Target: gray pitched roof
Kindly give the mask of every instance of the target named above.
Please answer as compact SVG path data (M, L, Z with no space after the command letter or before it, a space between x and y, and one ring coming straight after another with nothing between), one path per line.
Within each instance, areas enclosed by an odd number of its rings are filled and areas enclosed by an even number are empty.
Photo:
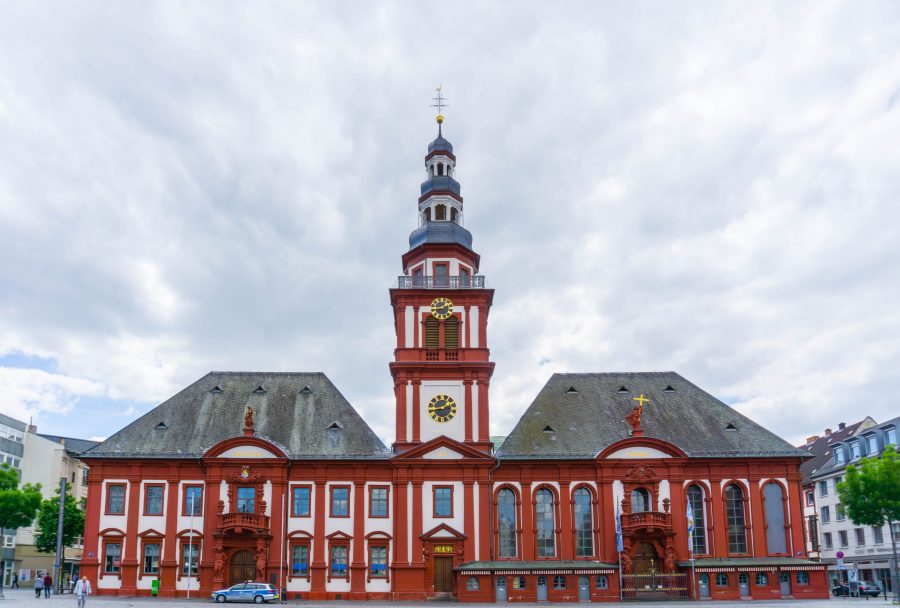
M822 436L800 448L812 456L801 464L800 470L803 477L802 484L809 485L811 476L830 462L833 457L829 446L834 443L850 437L864 429L875 425L875 421L870 416L862 420L852 424L846 425L843 429L839 429L827 435Z
M99 445L83 454L83 458L106 457L197 457L222 440L241 435L247 406L253 406L256 436L270 441L282 448L290 457L299 459L389 457L389 451L328 378L323 373L211 372L110 437Z
M839 464L834 462L833 450L829 450L825 459L819 468L811 472L810 477L810 482L817 480L823 477L843 471L850 465L859 465L859 460L853 459L849 459ZM854 433L836 437L834 432L829 437L829 444L832 445L839 442L845 442L852 437L859 436L871 431L889 426L896 426L900 427L900 417L896 417L884 422L858 428ZM874 457L880 457L880 450L878 454L873 454Z
M553 374L498 451L497 456L502 459L591 458L615 442L629 437L630 428L624 419L637 403L632 399L643 393L651 400L644 405L642 423L645 437L661 439L674 444L691 457L745 457L806 456L805 452L796 448L674 372ZM725 430L730 423L737 430Z
M67 453L77 456L100 443L101 442L90 440L38 433L38 435L50 441L62 444L65 448Z

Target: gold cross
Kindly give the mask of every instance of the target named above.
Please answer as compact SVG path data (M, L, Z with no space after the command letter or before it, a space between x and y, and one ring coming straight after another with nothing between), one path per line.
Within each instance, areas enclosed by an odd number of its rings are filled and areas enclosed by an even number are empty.
M647 398L641 393L639 397L632 399L639 402L640 407L643 407L644 402L650 402L649 398Z

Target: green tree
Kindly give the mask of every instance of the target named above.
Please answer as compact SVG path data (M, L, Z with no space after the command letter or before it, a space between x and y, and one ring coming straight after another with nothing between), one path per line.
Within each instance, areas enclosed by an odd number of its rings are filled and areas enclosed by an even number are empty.
M900 455L896 452L895 445L885 447L880 457L866 458L861 461L858 466L851 465L846 468L846 480L838 484L838 495L849 517L854 523L879 527L888 524L890 532L893 556L895 566L892 573L892 584L896 604L900 591L900 584L898 584L896 535L892 523L900 520Z
M5 463L0 466L0 531L5 528L14 529L31 525L41 502L40 484L26 484L19 489L19 473L7 464ZM5 562L0 559L0 573L5 571ZM0 581L0 588L2 588L2 581Z
M37 519L38 525L35 540L36 549L41 552L55 552L56 548L59 510L59 489L57 488L54 498L45 500L41 503ZM79 507L70 491L71 487L67 482L67 490L64 503L62 547L69 547L74 545L76 539L82 536L84 531L85 515L84 511Z

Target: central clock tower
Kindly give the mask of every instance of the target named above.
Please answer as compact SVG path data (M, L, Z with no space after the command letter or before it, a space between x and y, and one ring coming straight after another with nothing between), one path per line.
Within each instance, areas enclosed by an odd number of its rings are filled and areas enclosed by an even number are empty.
M442 436L464 443L489 454L492 448L489 436L489 389L494 363L490 361L487 340L487 322L494 291L485 287L484 276L479 274L480 257L472 248L472 234L463 227L464 208L459 184L456 180L456 160L451 143L442 136L443 116L437 115L438 137L430 143L425 157L426 181L422 183L418 205L418 226L409 236L409 249L402 257L403 273L389 293L394 313L397 342L390 370L393 377L396 397L396 429L394 451L400 453L420 444Z

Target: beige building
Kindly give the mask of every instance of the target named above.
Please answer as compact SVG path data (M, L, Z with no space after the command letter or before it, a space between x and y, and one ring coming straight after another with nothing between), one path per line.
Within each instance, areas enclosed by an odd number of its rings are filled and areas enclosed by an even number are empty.
M65 478L69 485L68 491L74 496L76 502L83 505L87 492L87 466L77 458L80 453L97 443L93 441L38 434L32 424L24 438L24 451L22 459L21 483L41 484L43 498L48 499L54 498L61 478ZM32 586L35 576L52 570L56 553L39 553L35 546L36 523L32 527L18 529L15 539L15 562L14 571L18 574L21 586ZM65 549L63 568L64 573L75 572L82 557L82 542L80 538L76 546Z

